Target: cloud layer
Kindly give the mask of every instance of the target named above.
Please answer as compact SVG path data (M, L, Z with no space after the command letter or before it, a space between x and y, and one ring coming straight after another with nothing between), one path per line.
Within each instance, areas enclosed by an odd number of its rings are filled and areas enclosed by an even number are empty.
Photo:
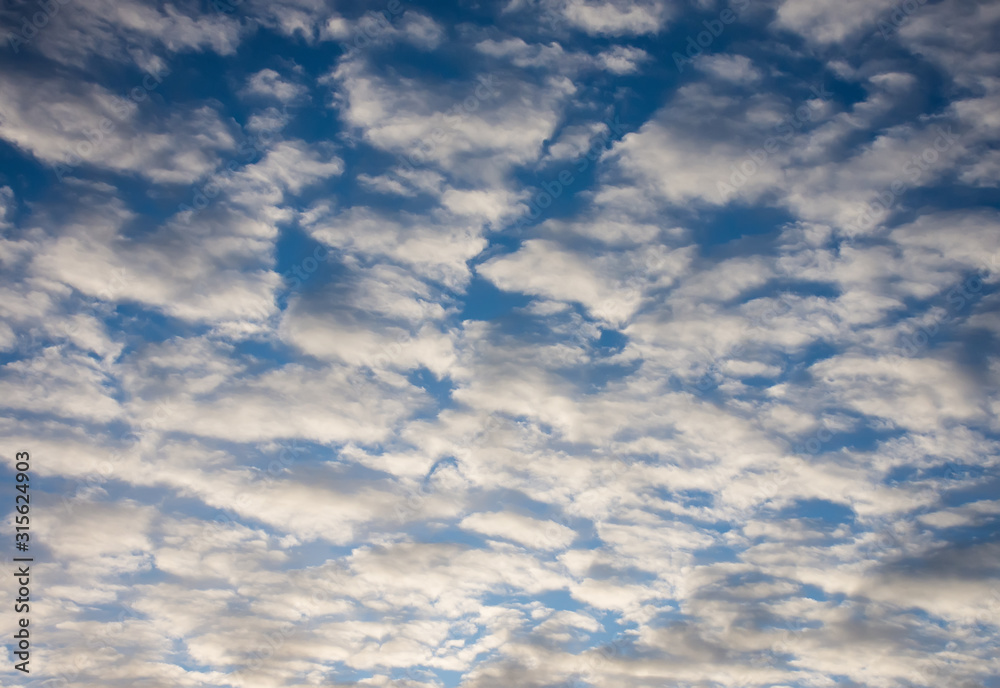
M42 13L16 3L0 11L10 33L0 56L0 349L0 410L8 474L17 450L32 453L32 673L17 672L9 650L0 685L133 686L660 687L997 686L1000 615L997 472L1000 455L1000 233L997 5L967 1L915 2L508 0L452 10L430 3L330 4L305 0L50 4Z

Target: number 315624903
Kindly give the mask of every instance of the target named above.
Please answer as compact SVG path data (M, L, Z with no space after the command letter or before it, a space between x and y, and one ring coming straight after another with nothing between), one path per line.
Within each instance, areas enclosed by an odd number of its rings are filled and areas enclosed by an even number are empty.
M28 530L29 526L29 476L28 472L30 456L27 452L17 452L15 467L17 471L15 476L16 484L15 510L18 514L15 519L16 525L16 533L15 537L17 541L26 543L29 538Z

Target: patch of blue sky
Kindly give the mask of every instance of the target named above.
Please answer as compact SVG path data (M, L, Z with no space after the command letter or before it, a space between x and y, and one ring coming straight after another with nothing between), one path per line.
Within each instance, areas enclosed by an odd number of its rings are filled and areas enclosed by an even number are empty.
M421 542L441 543L458 546L463 549L489 549L491 541L508 544L515 544L511 540L497 536L487 536L471 530L447 524L444 519L440 521L424 518L405 524L405 532L411 537ZM408 515L415 519L421 516L420 506L415 504L413 512L408 513L405 505L402 510L403 515ZM418 493L419 496L429 496L439 497L443 496L434 492ZM407 499L405 493L400 499Z
M946 487L950 487L941 496L941 503L946 506L957 506L968 503L982 500L995 499L1000 487L1000 477L989 467L964 464L959 465L949 464L938 477L944 479Z
M492 321L497 320L517 309L521 308L530 303L532 298L524 294L514 293L500 290L491 282L479 276L474 276L466 289L462 310L458 317L464 320L479 320Z
M740 561L740 552L737 548L725 545L719 544L695 550L692 554L693 556L693 564L699 566Z
M164 314L162 311L134 301L127 300L118 304L113 311L105 315L100 311L91 311L80 307L81 312L92 312L101 318L107 326L125 335L124 340L123 354L129 354L142 347L175 339L202 336L210 332L212 328L210 324L190 321ZM134 279L134 274L126 267L125 281ZM113 271L109 279L114 277Z
M407 380L414 386L423 389L436 403L434 409L430 412L434 418L443 409L455 407L451 395L455 387L454 383L447 377L440 379L425 366L411 370L407 375Z
M817 521L829 528L844 524L852 524L855 520L856 516L852 508L844 504L817 498L818 499L800 500L777 512L778 518L798 518L811 521Z

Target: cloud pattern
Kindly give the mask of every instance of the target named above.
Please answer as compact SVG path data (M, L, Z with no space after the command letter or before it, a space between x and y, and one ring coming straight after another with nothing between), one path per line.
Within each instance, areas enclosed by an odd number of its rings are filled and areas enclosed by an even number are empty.
M1000 5L972 0L732 0L520 0L461 4L229 0L7 3L0 75L1 423L8 453L33 452L37 608L31 676L0 668L1 685L464 688L999 686L1000 266Z

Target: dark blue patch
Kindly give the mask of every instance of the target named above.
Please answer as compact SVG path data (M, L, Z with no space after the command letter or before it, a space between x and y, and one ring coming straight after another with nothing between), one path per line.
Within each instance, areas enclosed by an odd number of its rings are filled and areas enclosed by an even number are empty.
M258 340L242 340L233 343L233 351L248 368L248 372L252 375L283 365L294 359L295 353L291 347L279 341L273 340L262 341Z
M457 470L459 463L457 459L453 456L449 456L438 460L432 465L424 479L423 484L426 486L432 481L434 476L437 471L446 466Z
M811 584L804 584L800 586L799 594L800 596L806 598L824 602L829 601L831 597L821 588Z
M454 387L449 376L439 380L430 370L422 366L408 373L407 379L411 384L424 390L439 403L439 408L444 408L452 406L451 393Z
M714 502L714 495L710 492L702 490L691 489L689 490L683 490L676 493L677 497L684 506L689 507L711 507Z
M477 275L473 277L466 292L462 308L459 315L460 320L475 320L490 321L509 313L514 309L526 306L531 300L530 296L523 294L502 291L494 286L491 282Z
M953 489L944 491L941 497L943 507L951 507L958 506L975 501L996 499L1000 491L1000 477L988 473L986 468L976 465L964 465L950 464L940 472L940 476L954 481L966 481L977 480L976 484L959 487L957 482Z
M320 292L331 283L341 280L348 274L338 250L322 244L297 227L285 227L280 231L275 248L275 271L282 276L284 289L279 291L277 299L280 307L284 308L290 298L299 293L308 294Z
M535 596L536 600L547 607L559 610L574 610L584 606L584 603L575 600L567 590L560 589L556 590L545 591ZM498 604L503 604L503 597L497 598Z
M716 545L698 550L693 553L695 565L704 565L723 562L737 562L740 560L739 553L734 548L723 545Z
M196 337L207 333L212 328L207 325L189 322L163 314L144 305L126 302L117 304L113 314L105 319L105 323L111 331L126 333L123 356L136 350L139 346L152 342L161 343L176 337Z
M841 294L840 289L832 283L782 280L773 280L764 285L742 292L732 303L747 303L757 299L768 298L778 300L770 308L762 309L762 320L765 321L772 317L779 317L790 312L792 308L791 298L787 301L782 300L782 296L797 297L816 297L830 299L837 299Z
M795 518L820 520L829 525L837 525L847 523L853 523L855 519L855 513L850 507L822 499L810 499L808 500L797 500L794 505L785 508L778 512L777 517L787 519Z
M0 186L10 186L17 202L9 219L17 227L22 227L31 215L29 204L57 200L66 189L56 182L57 178L53 168L43 164L32 156L27 156L4 139L0 139Z
M482 534L471 529L464 529L452 524L442 527L422 518L421 520L409 523L405 528L406 532L416 538L418 542L458 545L471 549L479 549L488 548L488 540L497 540L520 545L515 541L511 541L506 538ZM415 514L420 512L415 510Z
M629 340L627 336L619 331L601 328L598 343L599 347L610 354L622 352Z
M763 206L730 205L718 209L706 210L696 232L703 254L715 260L719 260L730 257L742 257L755 252L771 251L771 238L785 225L795 221L795 216L785 209ZM765 236L764 240L753 243L737 240Z

